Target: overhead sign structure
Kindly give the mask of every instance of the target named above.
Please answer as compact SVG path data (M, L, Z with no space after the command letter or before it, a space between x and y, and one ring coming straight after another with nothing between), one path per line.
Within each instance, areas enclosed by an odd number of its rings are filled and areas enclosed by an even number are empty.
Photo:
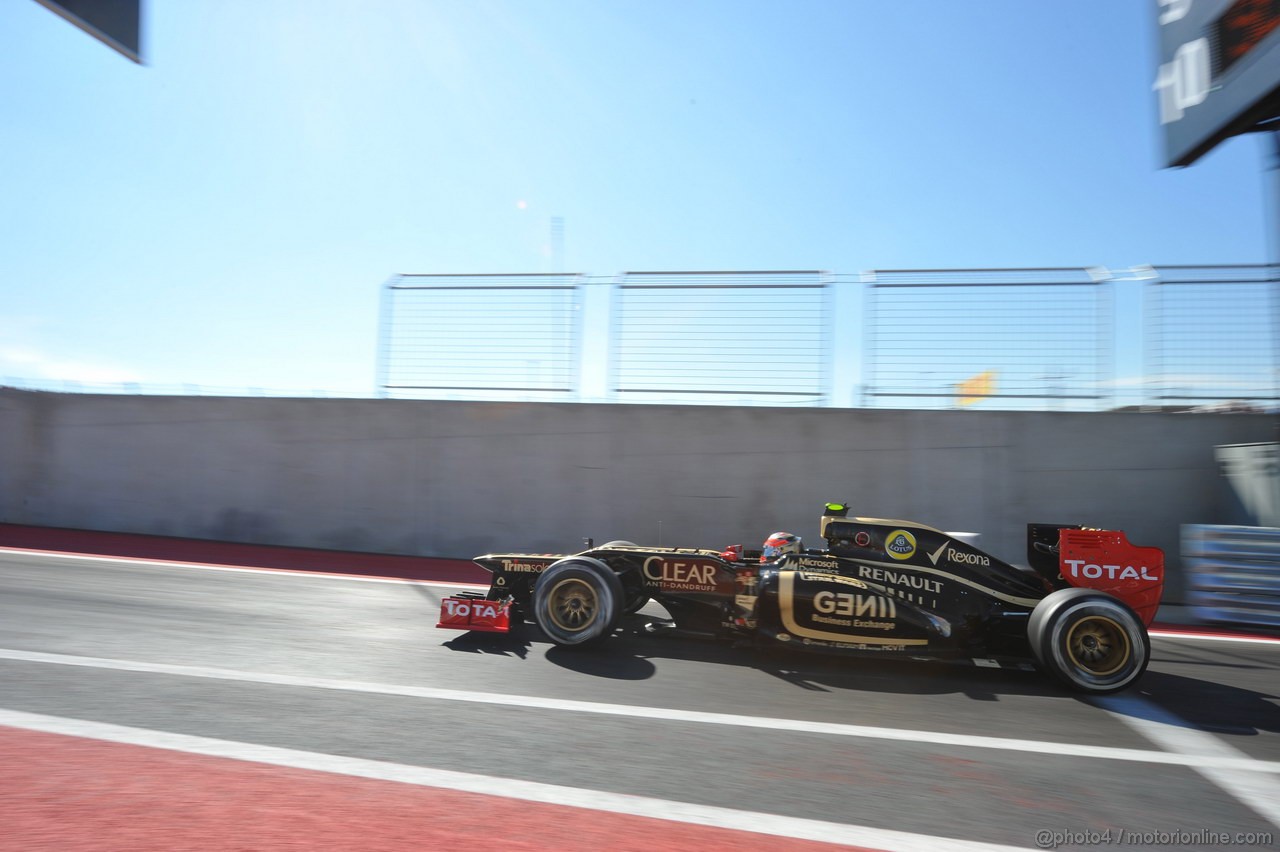
M35 0L42 5L136 63L142 64L141 51L141 0Z
M1154 87L1159 102L1159 118L1163 132L1166 167L1187 166L1231 136L1256 130L1261 123L1280 116L1280 0L1155 0L1159 30L1159 62Z

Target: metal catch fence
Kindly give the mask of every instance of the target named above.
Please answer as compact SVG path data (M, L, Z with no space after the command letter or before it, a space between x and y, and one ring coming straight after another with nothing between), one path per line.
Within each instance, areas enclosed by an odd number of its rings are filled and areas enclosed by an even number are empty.
M1266 265L1247 266L1164 266L1137 270L1146 281L1146 311L1147 399L1155 406L1188 406L1231 403L1241 408L1265 408L1280 400L1280 374L1277 370L1277 283L1280 279L1280 268Z
M1097 270L1041 269L910 270L878 271L867 274L865 404L912 408L992 403L1001 407L1097 408L1111 396L1112 297L1110 276Z
M515 393L525 398L565 398L577 392L578 384L582 275L401 275L389 282L383 304L379 386L388 394L456 395L468 398L488 398Z
M400 275L388 282L384 297L378 380L380 394L399 397L779 405L1066 410L1277 410L1280 406L1280 269L1275 266L1216 266L872 271L855 276L816 272L633 272L609 277L563 274L505 275Z
M1213 265L1019 269L881 270L852 275L811 271L633 272L608 277L582 274L404 274L389 279L383 293L374 394L402 398L1080 411L1122 410L1280 412L1280 265ZM364 396L370 391L350 387L297 391L182 385L105 384L0 376L0 385L67 392L195 395Z
M675 397L719 397L723 401L750 401L769 399L777 403L823 404L828 395L829 307L830 289L819 272L755 272L747 273L625 273L617 283L613 306L610 390L624 399L669 399Z

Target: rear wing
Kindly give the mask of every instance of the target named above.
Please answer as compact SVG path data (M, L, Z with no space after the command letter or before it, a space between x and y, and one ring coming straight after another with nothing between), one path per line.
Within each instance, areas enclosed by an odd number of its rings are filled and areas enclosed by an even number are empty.
M1153 621L1160 602L1165 578L1163 551L1158 548L1132 545L1123 531L1085 529L1075 526L1032 524L1028 526L1028 557L1032 568L1060 588L1071 586L1095 589L1112 595L1127 604L1148 625Z

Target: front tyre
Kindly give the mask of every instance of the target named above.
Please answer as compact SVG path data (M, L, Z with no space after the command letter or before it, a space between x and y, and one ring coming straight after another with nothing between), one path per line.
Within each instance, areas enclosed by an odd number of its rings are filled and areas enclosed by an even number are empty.
M1091 589L1073 588L1055 591L1039 602L1031 614L1028 625L1028 638L1039 667L1076 691L1094 694L1107 694L1125 689L1140 677L1147 667L1150 655L1150 644L1146 628L1132 609L1114 597Z
M533 617L540 627L556 645L578 647L598 642L612 633L623 608L624 594L620 580L608 566L598 560L587 557L572 557L555 562L539 576L534 589L533 604Z

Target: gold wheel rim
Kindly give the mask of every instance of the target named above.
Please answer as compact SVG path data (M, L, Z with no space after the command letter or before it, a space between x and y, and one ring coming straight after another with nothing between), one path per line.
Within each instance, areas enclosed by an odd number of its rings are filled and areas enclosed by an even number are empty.
M1130 659L1131 653L1129 637L1121 625L1112 618L1092 614L1073 625L1067 637L1067 650L1073 664L1094 677L1110 676L1121 670Z
M593 587L584 581L574 578L567 578L557 583L551 590L549 596L549 614L556 627L564 631L572 633L583 631L595 621L599 613L598 597Z

